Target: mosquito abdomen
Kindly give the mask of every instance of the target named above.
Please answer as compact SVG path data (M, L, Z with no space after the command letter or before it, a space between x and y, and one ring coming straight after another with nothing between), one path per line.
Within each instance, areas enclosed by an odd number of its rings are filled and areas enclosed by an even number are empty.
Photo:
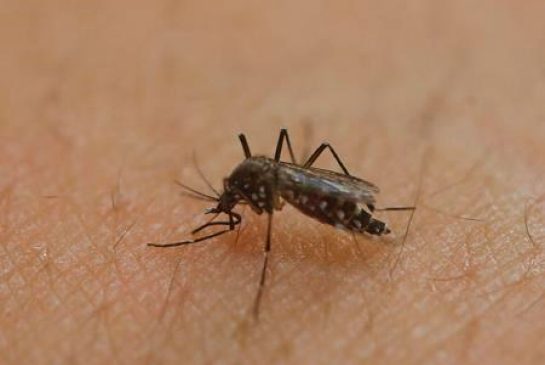
M340 199L334 196L329 196L317 193L316 191L303 191L286 189L281 192L281 197L290 204L306 215L315 219L323 223L331 225L337 228L362 233L366 232L370 234L377 235L386 234L390 232L385 223L373 218L371 214L361 205L357 202L353 201Z

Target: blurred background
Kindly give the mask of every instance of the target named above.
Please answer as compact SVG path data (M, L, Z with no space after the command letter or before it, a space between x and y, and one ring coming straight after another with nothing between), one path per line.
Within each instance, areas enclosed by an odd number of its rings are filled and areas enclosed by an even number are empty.
M2 166L3 176L12 175L15 166L22 174L31 159L36 169L50 165L49 157L74 176L85 171L88 156L107 165L100 169L116 171L129 159L138 159L150 149L161 150L152 158L171 166L173 159L191 149L229 153L236 133L243 130L252 137L254 144L270 151L278 126L288 126L298 138L301 134L300 123L311 122L316 130L314 145L325 138L367 154L382 149L415 150L423 139L477 156L490 148L508 149L506 140L524 139L522 145L539 146L543 135L543 111L534 107L544 100L544 33L542 23L543 10L540 1L526 1L522 4L505 1L459 1L454 3L346 1L337 2L281 1L273 5L250 1L231 1L227 3L193 1L119 2L97 1L85 3L60 0L42 1L5 1L1 11L0 35L4 50L0 59L0 119L3 141L2 158L22 159ZM49 153L29 156L17 149L32 145ZM507 157L523 153L531 161L536 149L521 150L505 150ZM348 137L356 131L360 137L354 141ZM48 180L45 175L38 184L47 186ZM540 133L526 134L528 129L537 129ZM494 139L485 131L494 128ZM359 163L348 156L351 165Z

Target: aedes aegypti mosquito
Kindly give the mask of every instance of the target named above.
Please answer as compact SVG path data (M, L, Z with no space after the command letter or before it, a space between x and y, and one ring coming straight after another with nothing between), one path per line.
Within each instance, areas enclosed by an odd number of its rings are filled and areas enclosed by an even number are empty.
M375 195L380 191L374 184L351 175L331 145L323 142L303 164L296 163L287 130L281 129L273 159L265 156L252 156L244 133L239 135L245 158L223 182L223 193L219 193L204 179L217 196L207 195L181 183L187 194L195 198L218 203L215 207L207 209L205 214L213 214L212 219L190 232L194 234L212 226L223 226L228 228L194 239L168 243L147 243L153 247L174 247L201 242L234 230L242 221L241 215L233 211L237 204L248 204L256 214L268 213L268 223L264 251L264 259L257 293L254 304L254 314L257 319L264 287L271 243L271 233L273 211L282 209L285 201L306 215L319 221L336 227L358 233L366 233L379 236L390 233L390 229L380 220L373 218L372 213L377 210L413 210L415 207L395 207L375 209ZM344 174L328 170L312 167L316 160L326 148L330 151ZM288 147L291 163L280 161L284 139ZM214 221L223 212L229 219L224 221Z

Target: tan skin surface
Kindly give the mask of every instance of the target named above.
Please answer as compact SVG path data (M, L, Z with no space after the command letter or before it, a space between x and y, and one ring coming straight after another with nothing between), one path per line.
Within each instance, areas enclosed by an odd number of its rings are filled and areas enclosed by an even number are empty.
M284 363L288 364L431 363L505 364L540 363L545 357L545 220L543 175L545 163L545 31L542 2L467 1L445 6L435 2L335 2L287 1L272 6L240 1L212 5L199 2L74 2L60 1L8 1L0 11L0 197L0 364L77 364ZM395 238L373 240L361 235L355 243L351 235L320 224L287 207L274 216L271 266L258 324L250 316L261 265L266 219L246 209L239 239L233 233L193 247L161 250L144 246L148 242L188 239L190 229L205 221L202 212L208 204L183 198L172 181L175 177L206 191L190 159L195 150L202 168L217 188L243 156L235 134L245 131L253 151L272 155L279 128L288 126L298 157L327 140L333 144L352 173L380 185L379 206L418 205L404 240L411 213L380 214L396 233ZM318 166L335 169L332 158L325 156Z

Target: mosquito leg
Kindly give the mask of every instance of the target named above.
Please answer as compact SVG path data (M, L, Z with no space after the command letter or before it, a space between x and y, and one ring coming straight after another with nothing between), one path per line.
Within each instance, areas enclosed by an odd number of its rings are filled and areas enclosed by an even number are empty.
M296 159L295 159L290 140L288 134L287 129L282 128L284 129L281 129L280 133L276 147L275 156L274 158L276 162L280 161L283 144L284 138L286 141L292 164L296 164Z
M303 134L305 137L305 139L302 152L300 156L301 157L300 161L306 161L310 156L311 148L309 143L313 138L313 128L311 123L310 120L307 120L303 122Z
M196 228L191 231L191 234L194 234L210 226L220 225L229 226L229 230L234 230L236 225L240 224L242 218L241 218L240 214L239 214L235 212L230 212L228 221L212 221L217 217L218 213L214 217L204 224Z
M259 285L257 293L254 304L254 316L256 320L259 318L259 314L260 304L262 297L265 283L266 279L266 274L271 246L271 238L272 218L273 214L271 212L268 216L268 220L267 233L265 245L264 250L264 259L260 279Z
M231 214L229 214L229 222L228 220L229 228L232 230L234 230L235 226L235 221L234 223L233 215Z
M166 248L167 247L175 247L179 246L192 244L207 240L212 238L232 231L231 229L224 229L226 230L219 231L209 235L190 240L181 241L177 242L167 243L162 244L158 243L148 243L147 246L154 247Z
M350 176L350 174L338 155L331 145L328 143L322 143L314 152L305 163L302 167L308 168L312 166L317 159L322 153L326 148L330 150L335 159L345 174Z
M376 211L411 211L416 209L416 207L414 206L408 206L406 207L393 207L379 208L375 208Z
M191 234L194 234L207 227L218 217L219 213L217 213L205 223L202 225L196 228L191 231Z
M222 225L225 226L231 226L231 222L227 221L216 221L214 222L208 222L192 230L191 233L194 234L210 226ZM234 229L234 225L233 228L230 228L231 230Z
M244 152L245 158L250 158L251 156L251 154L249 146L246 138L244 134L242 133L240 134L239 135L239 139L240 141Z
M236 218L238 219L238 223L234 222L239 225L238 226L236 235L234 243L234 246L236 246L240 237L242 227L241 220L241 216L240 214L236 214L235 217ZM246 206L244 206L242 212L243 213L245 212Z

